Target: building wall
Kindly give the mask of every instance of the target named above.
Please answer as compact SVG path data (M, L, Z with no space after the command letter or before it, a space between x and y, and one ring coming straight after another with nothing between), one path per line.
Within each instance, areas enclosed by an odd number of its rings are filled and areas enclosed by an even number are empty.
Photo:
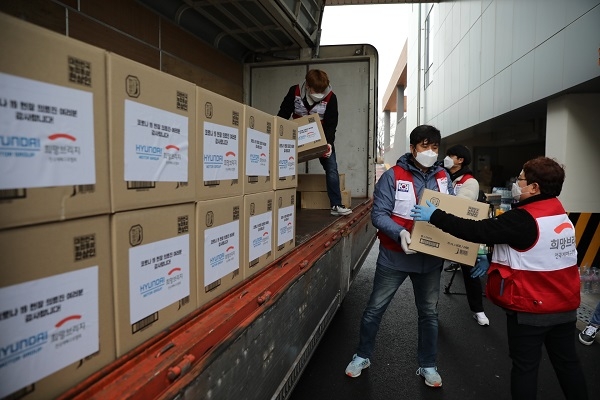
M206 43L197 38L133 0L12 0L0 2L0 12L20 18L29 22L107 50L183 79L237 101L242 102L243 84L243 68L240 63L218 52ZM190 47L198 51L189 51Z
M600 113L599 115L600 94L573 94L559 97L548 102L546 154L547 156L556 158L565 164L566 179L560 199L571 212L591 212L600 213L600 187L595 182L592 166L600 153L600 144L598 130L600 126Z
M434 47L432 73L432 82L418 99L416 83L418 75L418 26L411 27L408 45L409 63L408 94L408 132L419 123L433 124L447 136L480 122L488 120L554 94L600 75L598 64L598 39L600 35L600 2L593 0L458 0L436 3L432 9L433 21L431 33ZM434 3L422 4L421 21L426 19L426 11ZM413 25L418 25L418 5L413 5ZM422 114L418 122L416 111L419 100ZM422 41L421 61L424 45Z
M576 93L566 94L562 92L600 76L600 2L596 0L457 0L412 6L413 19L408 41L407 136L415 126L423 123L434 125L442 132L443 144L461 142L473 148L476 176L481 163L504 170L498 172L499 181L490 182L490 186L506 185L503 180L518 173L523 162L539 155L554 157L565 166L567 176L560 198L575 225L578 248L578 262L582 265L597 265L600 260L600 190L591 167L600 151L598 137L600 93ZM432 81L425 89L422 75L425 45L422 34L427 12L432 6L433 22L431 32L433 47ZM540 101L546 108L546 117L529 119L518 114L517 109ZM498 126L493 124L500 116L512 119L510 126Z

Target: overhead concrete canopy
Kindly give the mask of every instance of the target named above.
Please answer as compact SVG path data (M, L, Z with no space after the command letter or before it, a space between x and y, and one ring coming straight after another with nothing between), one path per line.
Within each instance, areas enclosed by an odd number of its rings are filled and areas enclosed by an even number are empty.
M405 87L407 86L407 41L405 41L403 48L384 94L382 101L383 103L383 111L397 112L397 98L396 91L398 86ZM403 112L406 112L406 97L404 97Z

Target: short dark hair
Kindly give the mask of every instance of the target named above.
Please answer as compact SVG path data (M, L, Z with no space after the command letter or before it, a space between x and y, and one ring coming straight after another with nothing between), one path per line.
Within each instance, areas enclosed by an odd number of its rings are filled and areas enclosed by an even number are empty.
M558 196L560 195L565 178L565 174L564 165L558 163L555 159L542 156L526 161L523 167L523 172L528 184L536 183L540 186L540 193L552 196Z
M435 144L439 145L441 141L441 136L440 131L436 128L432 126L428 125L420 125L413 129L410 135L410 144L414 146L422 142L426 145L431 144Z
M447 149L446 154L446 155L451 156L455 156L458 158L463 158L463 161L462 166L466 166L465 167L469 165L471 161L471 152L466 146L458 144Z

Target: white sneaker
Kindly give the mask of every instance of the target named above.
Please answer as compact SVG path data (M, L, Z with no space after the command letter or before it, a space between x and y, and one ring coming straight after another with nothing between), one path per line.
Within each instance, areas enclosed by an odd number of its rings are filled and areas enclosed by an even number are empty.
M346 375L354 378L360 376L362 370L368 368L370 365L370 360L367 358L358 357L357 354L354 354L352 360L348 365L345 371Z
M489 326L490 323L488 318L487 317L484 312L480 312L473 314L473 317L477 322L480 326Z
M352 210L348 208L346 208L342 205L336 205L338 206L333 206L331 209L331 215L338 216L344 216L352 213Z

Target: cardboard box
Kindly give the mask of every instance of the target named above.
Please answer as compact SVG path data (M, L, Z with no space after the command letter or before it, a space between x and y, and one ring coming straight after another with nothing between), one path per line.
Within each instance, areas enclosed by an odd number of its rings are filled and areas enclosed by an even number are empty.
M326 181L324 172L319 174L298 174L298 183L297 190L301 192L310 192L308 191L318 192L327 191ZM345 183L345 174L339 174L340 191L346 190Z
M330 209L331 207L329 198L327 192L301 192L301 198L300 205L302 209ZM342 204L351 209L351 191L341 191L342 199Z
M115 282L116 335L117 356L119 357L146 341L195 310L197 303L197 291L192 289L197 281L195 246L195 203L187 203L118 213L111 215L111 231L113 266Z
M275 116L274 118L275 134L271 135L272 162L271 171L273 185L272 190L278 190L297 187L297 155L297 123Z
M271 149L271 138L273 131L274 120L273 116L250 106L244 105L244 120L245 142L243 152L243 194L249 194L273 191L273 184L271 178L271 159L273 156Z
M3 129L0 151L0 229L109 213L108 149L106 103L105 52L106 51L0 13L1 36L0 84L4 106L0 108L0 123Z
M243 279L247 279L271 263L274 259L273 248L274 248L273 229L274 209L273 205L274 195L273 191L254 194L244 195L244 202L243 227L245 239L244 243L243 262Z
M158 206L191 202L195 201L195 159L196 137L196 86L191 83L112 53L107 53L109 118L111 197L111 212L117 212Z
M474 265L476 260L479 244L465 241L457 238L447 233L427 222L421 221L416 221L411 234L411 240L410 249L440 257L444 259L468 265ZM425 189L420 200L419 204L424 204L428 200L441 209L459 217L477 220L488 218L489 204L475 201L464 198L441 193L433 190Z
M311 114L294 120L298 125L298 163L321 157L328 149L326 138L322 126L321 122L317 114Z
M242 146L245 136L243 125L244 105L240 103L202 88L196 87L198 109L197 113L196 178L196 200L201 201L243 195L242 166L243 155Z
M3 258L0 279L0 302L3 312L0 322L0 345L2 349L2 365L0 369L0 398L11 398L11 394L26 388L17 398L29 400L55 398L116 359L112 275L110 255L109 216L105 215L0 231L0 250Z
M274 248L274 259L278 259L292 250L295 246L296 218L296 192L294 188L288 189L278 190L274 192L275 201L274 220L274 235L275 239Z
M242 282L243 276L241 267L243 258L243 246L245 238L242 226L243 196L236 196L220 199L201 201L196 203L197 253L197 260L196 264L198 269L197 280L195 284L198 295L198 308Z

